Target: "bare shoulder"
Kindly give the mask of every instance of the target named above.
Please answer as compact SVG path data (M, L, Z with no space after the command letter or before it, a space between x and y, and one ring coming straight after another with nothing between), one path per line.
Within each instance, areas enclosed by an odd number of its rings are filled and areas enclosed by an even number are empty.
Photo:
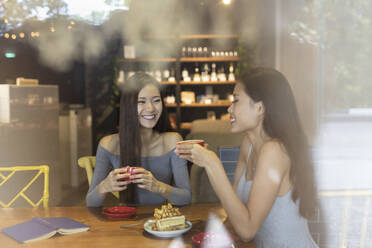
M269 166L278 166L282 168L280 169L288 169L290 165L290 159L288 154L284 145L277 140L271 140L262 145L262 146L259 152L259 159L262 161L271 161L271 163L263 163Z
M166 133L162 133L163 140L165 148L169 151L171 150L176 146L177 142L182 141L183 139L181 135L179 133L175 132L164 132Z
M119 146L119 137L118 133L114 134L105 136L100 140L99 145L103 147L105 149L111 153L116 154L118 150Z

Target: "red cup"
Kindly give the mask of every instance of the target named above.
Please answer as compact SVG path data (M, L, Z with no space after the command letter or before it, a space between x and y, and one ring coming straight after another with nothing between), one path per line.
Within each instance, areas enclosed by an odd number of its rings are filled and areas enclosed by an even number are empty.
M125 172L119 173L121 174L125 174L123 173L129 174L129 176L122 179L122 180L126 181L130 181L133 179L130 179L130 176L140 174L142 174L142 172L136 172L133 170L138 169L142 167L130 167L128 166L124 168L126 169Z
M205 145L205 141L203 140L185 140L183 141L177 142L178 145L191 144L198 144L204 147ZM180 155L188 155L188 153L180 153Z

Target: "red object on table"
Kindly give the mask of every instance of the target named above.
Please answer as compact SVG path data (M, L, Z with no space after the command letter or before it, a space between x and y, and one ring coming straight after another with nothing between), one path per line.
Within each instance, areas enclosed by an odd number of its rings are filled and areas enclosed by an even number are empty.
M110 218L128 218L136 214L136 208L132 207L122 206L118 206L116 207L104 208L101 213Z

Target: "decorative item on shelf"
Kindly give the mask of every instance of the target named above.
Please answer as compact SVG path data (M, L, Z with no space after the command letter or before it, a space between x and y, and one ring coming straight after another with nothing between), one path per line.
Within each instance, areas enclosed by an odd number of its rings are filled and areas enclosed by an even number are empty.
M192 49L192 57L197 57L197 49L198 48L194 47Z
M202 47L198 47L197 56L198 57L202 57L203 55L203 48Z
M222 65L221 68L219 70L217 77L219 81L226 81L226 75L224 71L224 67Z
M195 92L191 91L182 91L181 94L181 99L182 103L187 104L191 104L195 102Z
M233 63L230 63L229 69L228 80L229 81L235 81L235 79L234 68Z
M184 47L182 47L181 54L182 57L187 57L187 49L184 45Z
M187 52L186 57L192 57L192 47L187 47Z
M201 78L200 80L199 68L197 64L196 63L195 72L193 77L193 81L198 82L200 82Z
M170 73L168 69L167 68L163 70L163 81L168 81L169 77L170 77Z
M203 50L203 57L209 57L208 48L209 47L204 47Z
M216 82L218 80L216 72L216 64L214 63L212 63L212 70L210 79L212 82Z
M170 75L168 79L168 82L175 82L176 81L175 78L175 70L172 68L171 67Z
M39 80L37 79L29 79L21 77L17 77L19 78L16 78L16 84L17 86L28 85L37 85L39 84Z
M203 70L201 76L201 81L206 82L210 81L209 68L208 64L206 62L203 67Z
M173 95L169 95L165 97L165 102L169 104L174 104L175 102L175 96Z
M182 77L184 82L190 82L191 80L191 78L190 78L188 70L187 70L185 66L182 71Z

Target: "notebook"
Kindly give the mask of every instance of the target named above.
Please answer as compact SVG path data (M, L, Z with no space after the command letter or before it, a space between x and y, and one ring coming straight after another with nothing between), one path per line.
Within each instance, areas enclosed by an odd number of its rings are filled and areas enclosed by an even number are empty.
M82 223L66 217L48 218L39 218L35 217L28 221L24 222L2 229L2 232L16 240L22 243L26 243L49 238L58 233L63 235L67 235L82 232L87 231L90 227Z

